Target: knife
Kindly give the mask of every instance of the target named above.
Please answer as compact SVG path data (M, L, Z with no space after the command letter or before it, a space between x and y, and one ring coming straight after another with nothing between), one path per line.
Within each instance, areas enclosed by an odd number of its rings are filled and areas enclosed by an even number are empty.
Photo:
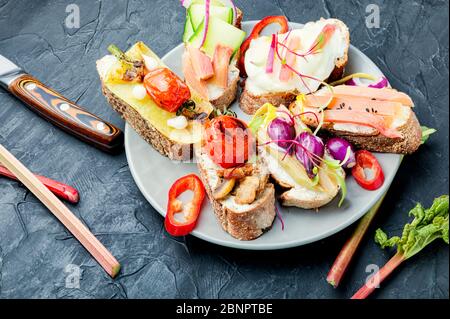
M36 79L24 71L10 60L0 54L0 85L23 102L31 109L50 122L76 137L108 153L119 153L123 148L124 139L123 133L120 129L92 114L46 86Z

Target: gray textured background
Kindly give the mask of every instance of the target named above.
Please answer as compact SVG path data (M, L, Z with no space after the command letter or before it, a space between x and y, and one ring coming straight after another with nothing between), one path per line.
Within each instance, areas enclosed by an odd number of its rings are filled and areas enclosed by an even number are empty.
M143 198L130 175L125 155L111 157L84 144L60 131L31 112L7 93L0 90L0 141L33 171L72 184L80 190L83 199L79 205L71 208L105 244L122 263L124 269L118 279L112 281L84 250L28 191L14 182L0 178L0 298L158 298L348 298L366 279L365 267L369 264L384 264L391 254L378 248L373 241L374 227L364 241L355 261L341 287L335 291L325 281L326 274L336 255L350 233L351 229L312 245L284 251L268 252L239 251L215 246L192 237L179 241L169 238L164 231L162 219ZM285 14L294 22L305 22L323 17L336 17L345 21L351 29L352 43L369 56L388 77L393 86L410 94L416 103L416 111L422 123L440 130L418 153L406 158L373 227L381 226L390 233L398 233L408 219L407 212L418 200L428 206L434 198L448 192L449 57L448 46L448 1L357 1L237 0L247 19L259 19L267 15ZM122 128L125 124L108 106L101 93L94 62L105 53L108 44L115 43L123 48L143 39L161 56L180 42L184 16L177 0L141 1L50 0L46 1L0 0L0 53L15 61L44 82L85 107ZM437 242L400 268L374 296L380 298L449 298L449 247ZM80 289L65 289L65 267L69 264L81 265L83 273ZM381 11L381 29L367 29L364 23L365 7L370 3L379 3ZM76 30L65 29L66 5L77 2L81 9L81 28Z

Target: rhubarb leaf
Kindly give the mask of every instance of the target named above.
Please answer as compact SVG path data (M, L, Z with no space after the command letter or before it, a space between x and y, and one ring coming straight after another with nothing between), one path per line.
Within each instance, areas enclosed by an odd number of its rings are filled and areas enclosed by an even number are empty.
M418 253L433 241L442 238L445 243L449 244L449 195L444 195L435 199L432 206L428 209L424 209L419 203L410 211L409 215L414 217L411 223L405 225L401 238L397 236L390 238L380 229L376 230L375 241L383 248L392 247L397 246L398 253L404 256L405 259L410 258Z

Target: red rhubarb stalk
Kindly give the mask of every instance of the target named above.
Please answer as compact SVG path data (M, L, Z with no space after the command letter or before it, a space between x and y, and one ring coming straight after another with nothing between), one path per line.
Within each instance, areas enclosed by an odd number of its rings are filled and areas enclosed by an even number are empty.
M68 185L50 179L39 175L35 175L46 187L58 197L67 201L74 204L78 204L80 197L78 191L74 188ZM18 178L10 171L7 168L0 164L0 176L4 176L14 180L18 181Z
M327 280L332 286L336 288L340 283L350 263L369 227L371 223L378 211L384 199L385 194L360 221L357 226L352 235L347 241L337 257L327 276Z
M364 286L360 288L360 290L353 295L351 299L364 299L368 297L375 289L379 287L379 286L402 262L406 260L404 254L397 253L376 273L369 279Z

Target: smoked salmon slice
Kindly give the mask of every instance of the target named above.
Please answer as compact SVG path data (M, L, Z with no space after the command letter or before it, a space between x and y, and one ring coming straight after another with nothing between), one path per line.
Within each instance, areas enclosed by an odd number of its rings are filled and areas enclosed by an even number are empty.
M403 106L400 102L384 101L375 100L354 96L340 96L338 95L332 99L331 103L328 105L328 109L351 111L356 111L372 113L379 115L384 115L396 117L402 114ZM323 107L330 101L330 96L307 95L304 101L306 107Z
M413 107L414 104L411 98L406 94L390 88L384 88L382 89L366 87L344 85L340 85L333 88L333 96L337 97L346 96L353 96L384 101L398 102L405 106ZM328 97L331 93L325 94L319 94L324 96L328 95Z
M190 89L195 91L200 97L206 100L209 100L208 88L206 82L198 79L193 66L192 61L193 60L187 50L183 55L182 59L183 69L183 73L185 77L186 82L190 88Z
M188 44L187 49L191 58L191 62L196 75L198 80L208 80L214 76L214 72L212 62L210 58L204 53L201 50Z
M371 127L375 129L383 135L390 138L402 138L401 133L394 129L390 128L387 124L387 122L392 122L392 118L388 119L382 116L366 112L355 111L337 110L324 110L324 123L344 123L360 125ZM312 112L310 113L305 113L302 117L303 119L307 118L308 122L318 124L316 118L320 118L322 116L316 108L304 108L304 112ZM314 116L312 113L317 114Z

